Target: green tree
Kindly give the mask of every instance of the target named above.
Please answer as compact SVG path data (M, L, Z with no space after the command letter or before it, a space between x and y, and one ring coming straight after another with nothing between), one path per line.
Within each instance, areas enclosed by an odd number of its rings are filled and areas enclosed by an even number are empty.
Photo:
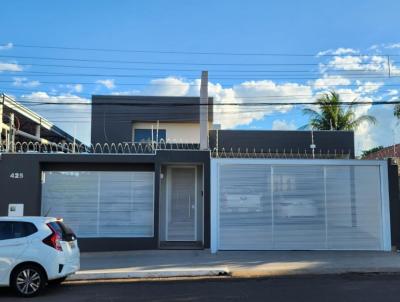
M395 118L396 116L399 120L400 118L400 104L396 104L394 107L394 113L393 111Z
M382 146L376 146L378 147L370 148L372 149L362 151L361 157L363 158L369 155L370 154L377 152L385 148Z
M303 114L308 115L310 118L309 123L301 128L311 128L317 130L356 130L362 122L367 122L373 124L377 123L375 117L368 115L363 115L356 118L354 110L354 104L344 105L339 94L334 91L332 91L323 95L316 100L319 110L315 110L308 108L303 109Z

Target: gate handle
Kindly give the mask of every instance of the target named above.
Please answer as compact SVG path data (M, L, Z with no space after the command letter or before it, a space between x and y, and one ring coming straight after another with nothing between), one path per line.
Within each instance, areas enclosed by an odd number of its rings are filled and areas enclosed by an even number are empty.
M189 212L189 217L191 217L191 202L190 193L189 195L189 200L188 198L189 204L188 210Z

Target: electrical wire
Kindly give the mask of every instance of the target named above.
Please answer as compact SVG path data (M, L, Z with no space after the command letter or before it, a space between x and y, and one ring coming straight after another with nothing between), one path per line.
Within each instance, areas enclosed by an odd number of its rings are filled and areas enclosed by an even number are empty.
M385 57L389 54L364 54L360 53L344 54L323 54L319 53L315 54L295 53L274 53L256 52L258 53L250 52L228 52L206 51L192 51L160 50L117 49L105 48L91 48L77 47L61 46L41 45L13 44L13 47L22 48L54 49L63 50L91 51L104 52L134 53L166 54L203 55L233 56L270 56L277 57L275 56L284 57L330 57L339 56L337 57L346 56L380 56ZM400 56L395 54L394 54L388 56Z
M137 61L115 60L89 59L87 58L84 59L80 58L71 58L49 57L23 56L1 55L0 54L0 58L12 58L27 59L46 60L65 61L88 62L99 62L110 63L133 64L137 64L160 65L178 65L201 66L319 66L319 63L259 63L261 62L255 63L201 63L183 62L145 61ZM342 66L353 65L355 63L337 63L336 65ZM363 62L359 62L358 65L372 65L371 63Z

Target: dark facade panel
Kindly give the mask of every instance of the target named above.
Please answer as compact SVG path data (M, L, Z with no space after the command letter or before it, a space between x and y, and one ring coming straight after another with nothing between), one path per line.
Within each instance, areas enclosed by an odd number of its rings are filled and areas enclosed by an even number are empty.
M399 231L400 223L400 203L399 184L399 180L398 167L393 160L389 159L388 162L388 169L389 191L389 200L390 204L389 206L390 210L391 238L392 246L396 246L397 250L400 250L400 229Z
M211 150L217 147L217 132L218 134L218 150L224 149L227 151L231 149L236 152L239 148L241 151L250 150L248 151L265 152L290 152L311 153L311 131L278 131L270 130L264 131L254 130L211 130L209 137ZM350 131L313 131L315 148L316 153L322 152L324 154L331 153L329 154L338 153L351 154L351 157L354 158L354 133Z
M24 214L36 216L40 214L41 182L40 162L35 157L16 154L14 155L2 154L0 162L0 190L1 194L0 201L0 216L8 216L8 204L13 203L24 203ZM13 178L10 176L14 173L22 173L23 178Z
M0 160L0 189L1 193L0 204L0 216L8 216L8 203L24 203L24 216L37 216L41 214L41 171L155 171L154 198L154 237L150 238L81 238L79 242L82 251L102 251L144 249L158 249L159 215L159 199L160 171L161 165L171 163L191 163L202 164L204 168L204 246L208 248L210 243L210 158L208 151L161 151L154 155L109 155L49 154L2 154ZM11 173L22 173L24 178L10 178Z
M173 152L169 151L157 151L156 168L156 179L159 179L159 175L161 168L161 164L175 164L173 163L188 164L194 163L197 164L203 164L203 184L204 188L203 197L204 206L203 210L204 222L203 220L204 234L204 248L210 248L211 220L210 222L211 214L211 206L210 202L211 198L210 184L211 186L210 179L211 174L210 167L210 152L206 151L177 151ZM159 183L158 181L156 194L159 195ZM159 212L157 207L157 214ZM156 229L157 233L158 233L158 228Z
M95 96L92 97L91 140L92 144L101 143L119 143L132 141L132 122L156 122L157 120L161 122L199 122L200 101L200 97L175 97L153 96ZM209 97L209 121L213 122L213 99ZM175 104L186 104L182 106ZM141 105L146 103L150 105ZM187 104L194 104L188 106Z

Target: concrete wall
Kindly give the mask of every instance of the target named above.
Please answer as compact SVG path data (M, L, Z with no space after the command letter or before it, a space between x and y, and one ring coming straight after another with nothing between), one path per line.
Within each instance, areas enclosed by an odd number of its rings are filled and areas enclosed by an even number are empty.
M132 124L135 122L159 122L190 123L199 123L199 105L200 99L197 97L172 97L150 96L92 96L92 102L91 143L109 143L132 142ZM209 121L213 122L213 106L209 106ZM209 103L213 104L213 99L209 97ZM185 104L184 106L178 106L175 104ZM194 104L188 106L186 104Z
M243 151L247 149L252 152L254 148L258 153L262 150L265 152L284 152L288 153L292 150L293 153L299 152L304 154L305 151L311 155L311 131L280 131L270 130L266 131L262 130L210 130L210 148L213 149L217 147L217 140L219 151L223 148L227 151L232 148L236 152L239 148ZM324 154L329 153L331 154L335 152L340 153L342 152L346 154L350 153L352 158L354 158L354 133L350 131L313 131L314 138L314 142L316 146L316 153L322 152ZM217 139L218 132L218 141Z
M389 191L390 205L391 236L392 246L395 246L398 251L400 248L400 200L399 187L400 181L398 167L393 159L389 159L388 162Z

